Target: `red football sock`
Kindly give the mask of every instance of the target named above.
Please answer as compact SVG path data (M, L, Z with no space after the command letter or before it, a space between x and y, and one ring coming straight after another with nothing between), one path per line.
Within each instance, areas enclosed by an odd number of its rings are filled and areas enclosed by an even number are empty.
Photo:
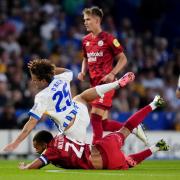
M138 164L147 158L152 155L152 153L150 149L147 149L138 153L129 155L128 157L131 157L136 163L137 164Z
M120 130L120 128L125 124L114 120L108 119L104 119L106 120L102 120L102 123L103 131L111 131L112 132Z
M148 105L138 111L133 115L124 123L124 127L128 128L132 133L132 130L138 126L151 111L152 113L152 109L150 105Z
M91 117L91 123L93 130L93 143L92 141L93 145L97 140L101 139L103 134L102 121L102 117L100 115L94 114L92 112Z

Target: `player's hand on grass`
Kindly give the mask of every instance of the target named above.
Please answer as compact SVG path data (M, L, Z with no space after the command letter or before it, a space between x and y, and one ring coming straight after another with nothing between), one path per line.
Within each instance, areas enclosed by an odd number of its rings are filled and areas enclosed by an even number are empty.
M11 143L9 144L3 148L3 151L8 152L10 152L17 148L18 144L16 143Z
M78 74L78 78L80 81L84 81L85 79L85 74L81 72Z
M24 162L20 162L18 167L20 167L18 168L22 170L26 169L26 164Z

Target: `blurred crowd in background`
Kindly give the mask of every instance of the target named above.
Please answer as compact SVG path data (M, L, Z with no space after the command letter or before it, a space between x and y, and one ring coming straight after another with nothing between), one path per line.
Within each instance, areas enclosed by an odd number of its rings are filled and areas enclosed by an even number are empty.
M180 73L180 20L179 15L180 1L176 0L158 0L154 1L148 0L48 0L0 0L0 129L10 129L21 128L27 119L27 111L33 106L34 98L37 91L32 84L27 66L28 61L37 58L46 58L58 66L64 67L72 70L74 74L74 79L72 83L72 94L76 95L89 87L89 82L88 78L84 83L77 80L77 75L80 71L82 58L81 43L83 37L86 33L83 23L82 10L86 7L97 5L103 9L105 15L103 21L103 29L111 33L117 37L123 47L128 60L128 64L124 70L117 76L119 77L128 71L133 71L136 75L136 81L131 85L117 92L113 102L112 112L133 112L150 102L156 94L162 95L167 102L166 106L161 111L175 113L172 129L180 130L180 116L178 112L180 109L180 100L177 100L175 93L177 86L178 77Z

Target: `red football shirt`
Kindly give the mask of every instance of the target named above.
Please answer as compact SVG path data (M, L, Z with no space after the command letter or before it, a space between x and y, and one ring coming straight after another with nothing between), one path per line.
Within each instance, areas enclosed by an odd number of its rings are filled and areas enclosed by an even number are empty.
M84 144L76 142L76 143L72 141L65 136L61 135L57 135L48 145L47 149L44 151L40 157L40 159L43 163L45 165L49 163L50 163L58 167L60 167L68 169L93 169L93 167L90 161L89 160L90 152L90 148L88 144Z
M90 153L90 145L76 142L74 142L66 137L66 136L61 135L57 135L48 145L47 149L45 150L39 158L43 163L43 165L46 165L50 163L58 167L60 167L68 169L94 169L89 159ZM120 150L124 143L124 136L118 133L111 133L95 143L96 148L98 149L102 157L104 170L105 169L128 169L128 167L127 158L121 150Z
M111 71L113 68L113 63L114 57L123 51L123 49L116 38L112 35L106 32L102 31L102 32L97 35L99 36L94 37L92 33L90 33L83 38L82 44L84 57L86 58L88 62L88 66L90 77L90 81L92 86L97 86L95 85L101 84L101 79L106 75L111 72Z

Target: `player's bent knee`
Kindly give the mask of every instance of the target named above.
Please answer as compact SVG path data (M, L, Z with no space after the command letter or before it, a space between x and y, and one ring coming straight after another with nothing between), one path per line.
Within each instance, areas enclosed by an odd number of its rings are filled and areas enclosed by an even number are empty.
M87 104L85 100L80 96L82 95L76 95L73 99L73 101L82 103L86 105Z

